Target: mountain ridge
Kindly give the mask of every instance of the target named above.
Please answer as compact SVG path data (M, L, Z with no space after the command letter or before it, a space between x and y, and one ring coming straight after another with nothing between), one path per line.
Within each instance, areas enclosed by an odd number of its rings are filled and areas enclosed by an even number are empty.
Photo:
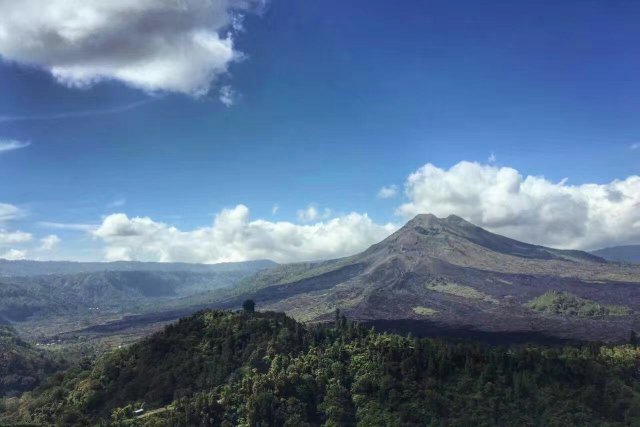
M173 272L183 271L204 273L209 272L215 272L236 271L241 269L252 270L258 270L279 265L272 260L258 260L210 264L184 263L180 262L176 263L129 261L97 262L51 261L21 260L8 260L0 258L0 277L15 276L32 276L52 274L65 274L86 273L106 271L150 271Z
M599 249L591 252L593 254L613 262L634 263L640 263L640 245L624 245L622 246L616 246Z

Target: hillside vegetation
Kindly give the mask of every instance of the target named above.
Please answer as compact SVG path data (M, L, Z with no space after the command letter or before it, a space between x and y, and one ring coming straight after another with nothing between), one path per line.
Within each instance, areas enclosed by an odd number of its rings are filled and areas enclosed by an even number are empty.
M53 359L50 354L34 348L19 338L10 327L0 325L0 397L16 395L23 392L31 390L35 387L46 377L56 371L63 368L64 364Z
M348 322L344 317L336 316L336 327L304 326L280 313L262 313L206 311L189 317L130 347L113 352L86 369L76 368L55 376L35 392L5 403L4 421L62 425L177 426L350 426L415 425L438 426L497 425L510 426L637 425L640 421L640 348L630 345L553 348L529 346L495 347L377 333ZM142 417L133 412L144 406Z
M616 305L603 305L593 301L579 297L570 293L553 290L545 293L526 304L527 307L537 311L558 315L586 317L621 316L630 314L631 310L627 307Z

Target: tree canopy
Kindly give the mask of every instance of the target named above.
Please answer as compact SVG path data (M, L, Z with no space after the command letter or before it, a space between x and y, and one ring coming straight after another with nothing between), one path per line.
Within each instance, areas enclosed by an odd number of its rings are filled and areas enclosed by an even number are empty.
M205 311L166 327L163 331L129 347L115 351L86 368L75 368L54 377L5 412L4 421L65 425L190 426L367 426L390 425L459 426L567 426L580 425L631 426L640 424L640 348L632 345L547 347L530 345L492 346L469 342L453 342L437 339L423 339L378 332L358 326L337 315L336 325L303 325L280 313L260 313ZM144 415L133 412L144 404Z

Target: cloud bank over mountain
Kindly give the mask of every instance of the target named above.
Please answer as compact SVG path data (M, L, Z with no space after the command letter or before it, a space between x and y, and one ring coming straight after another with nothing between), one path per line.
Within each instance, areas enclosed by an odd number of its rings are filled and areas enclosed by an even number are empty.
M146 91L168 91L198 96L207 93L218 77L227 72L229 64L241 58L242 54L234 48L233 32L241 29L241 14L259 9L263 2L251 0L135 0L51 0L44 2L38 0L0 1L0 55L6 60L39 67L49 71L60 83L72 87L86 87L103 80L115 80Z
M491 231L523 241L562 248L592 249L617 244L640 242L640 176L630 176L625 179L603 184L569 185L566 180L555 183L539 176L524 176L513 168L467 162L461 162L446 170L427 163L407 178L404 189L408 200L397 209L397 213L406 218L416 214L428 212L440 216L455 214Z
M242 204L220 211L210 225L185 230L153 219L149 216L129 216L122 212L105 215L98 225L39 223L62 231L87 233L103 248L105 260L177 261L208 263L269 258L280 263L333 258L354 254L387 237L408 219L419 213L432 213L440 217L455 214L493 232L526 242L560 248L591 249L640 242L640 176L633 176L603 184L570 185L567 181L553 182L541 176L527 176L512 168L463 161L446 170L428 163L409 175L404 184L404 201L395 208L396 220L386 223L377 223L366 213L338 214L327 208L320 209L313 204L297 211L297 222L252 219L249 208ZM0 203L0 251L13 258L24 257L32 251L46 251L54 256L60 242L58 235L38 236L38 240L30 233L10 229L9 224L25 215L19 207Z
M300 225L289 222L274 222L250 219L250 210L242 204L233 208L223 210L216 216L212 225L188 231L183 231L169 225L154 221L147 217L130 217L121 213L108 215L93 235L106 243L105 256L107 260L131 260L182 261L211 263L255 259L271 259L278 262L288 262L330 258L349 255L384 238L397 228L392 224L376 224L365 214L351 213L313 224Z

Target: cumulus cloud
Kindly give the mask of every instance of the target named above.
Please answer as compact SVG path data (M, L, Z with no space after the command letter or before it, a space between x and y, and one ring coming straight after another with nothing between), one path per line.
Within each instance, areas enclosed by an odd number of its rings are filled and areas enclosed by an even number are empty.
M30 144L29 142L25 142L14 140L12 140L0 139L0 154L4 153L5 152L16 150L28 147Z
M27 251L23 250L11 249L6 252L1 254L0 255L0 259L11 260L22 260L26 258L27 256Z
M397 194L397 190L398 190L396 185L392 185L388 186L384 186L378 191L377 196L379 198L383 199L387 199L395 197Z
M0 203L0 223L20 218L24 216L24 211L16 206L11 204L4 203Z
M102 80L118 80L130 86L148 91L170 91L198 96L205 94L220 75L226 73L230 63L243 56L234 47L232 33L241 27L240 14L257 9L263 3L257 0L59 0L27 0L13 1L1 0L0 6L0 55L6 60L37 66L46 69L61 83L71 87L86 87Z
M302 225L289 222L275 222L251 219L249 209L242 204L234 208L221 211L215 218L211 226L185 231L147 217L129 217L122 213L113 214L106 217L93 235L106 244L105 255L106 260L149 260L169 262L181 261L210 263L259 259L271 259L278 262L286 262L332 258L353 254L386 237L397 228L394 224L376 224L365 214L352 213L312 224Z
M438 216L456 214L478 225L507 236L528 242L565 248L591 249L616 244L640 243L640 176L634 176L604 184L567 185L566 180L556 183L539 176L524 176L513 168L467 162L461 162L447 170L428 163L409 176L404 187L409 201L398 208L397 213L407 218L420 213L432 213Z
M41 246L40 244L40 249L46 251L50 251L56 248L57 246L61 241L61 240L57 235L53 234L52 234L40 239Z

